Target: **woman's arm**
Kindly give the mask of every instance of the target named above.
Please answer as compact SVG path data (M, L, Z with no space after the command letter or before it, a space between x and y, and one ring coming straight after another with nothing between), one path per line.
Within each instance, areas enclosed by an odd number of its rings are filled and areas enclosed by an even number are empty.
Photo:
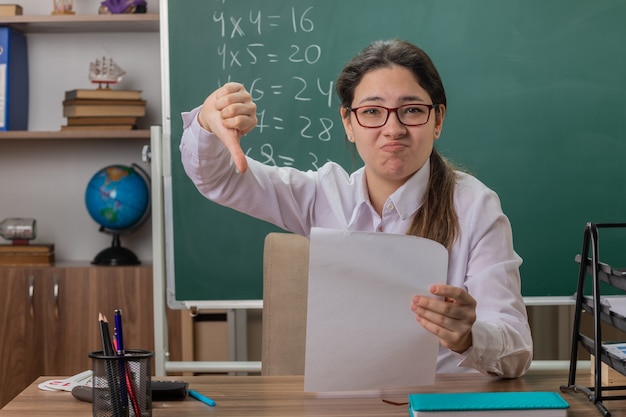
M496 194L476 180L467 177L455 192L455 202L461 228L461 232L450 253L448 280L447 285L435 285L431 290L432 294L416 296L411 307L419 323L440 338L441 345L453 352L457 359L457 367L473 368L485 374L500 377L518 377L526 372L531 363L533 346L524 303L522 298L519 269L521 258L514 252L511 225L501 209L499 200ZM449 365L445 371L452 370Z

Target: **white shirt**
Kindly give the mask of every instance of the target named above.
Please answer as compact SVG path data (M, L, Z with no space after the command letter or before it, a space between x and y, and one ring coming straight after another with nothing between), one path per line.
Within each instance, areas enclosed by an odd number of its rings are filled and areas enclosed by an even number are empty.
M248 158L249 169L243 174L237 173L227 150L218 138L201 127L196 118L198 109L183 114L184 130L180 146L185 171L202 194L210 200L268 222L293 233L309 236L312 227L359 231L374 231L405 234L423 200L429 177L429 162L388 198L380 217L368 199L363 167L350 175L336 163L327 163L316 171L301 171L293 168L269 166ZM465 288L477 301L477 319L472 328L472 347L461 355L440 346L437 372L461 372L475 370L494 376L516 377L526 373L532 358L532 341L525 308L521 294L519 267L522 261L513 249L511 228L508 218L503 214L498 196L477 179L465 173L457 172L454 203L460 226L460 233L449 253L447 284Z

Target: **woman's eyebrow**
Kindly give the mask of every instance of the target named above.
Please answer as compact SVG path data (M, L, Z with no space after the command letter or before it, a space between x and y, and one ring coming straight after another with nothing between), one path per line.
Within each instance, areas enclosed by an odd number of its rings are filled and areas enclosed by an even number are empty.
M413 95L409 96L404 96L400 98L400 101L409 103L410 102L422 103L426 101L419 96Z
M364 98L357 103L357 105L359 105L366 102L378 102L383 101L383 98L379 96L369 96Z
M423 103L427 101L416 95L408 95L400 97L399 102L406 103ZM364 98L357 103L357 106L369 102L380 102L385 100L379 96L369 96Z

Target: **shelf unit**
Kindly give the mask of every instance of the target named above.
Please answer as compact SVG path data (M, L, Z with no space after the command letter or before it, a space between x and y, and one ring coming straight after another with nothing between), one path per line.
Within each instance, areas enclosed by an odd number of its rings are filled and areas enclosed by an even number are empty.
M41 33L45 34L62 33L119 33L158 32L160 28L159 14L117 14L105 15L95 14L91 15L83 14L76 15L40 15L18 16L0 16L0 26L7 26L24 33ZM0 140L18 140L35 139L39 140L72 139L143 139L148 140L150 136L149 129L127 131L100 131L92 130L70 131L16 131L0 132Z
M0 25L10 27L25 33L65 33L108 32L159 32L159 14L121 14L101 15L97 14L89 15L79 15L56 15L4 16L0 17Z
M5 140L49 140L72 139L78 139L82 140L89 139L142 139L149 140L150 136L150 129L140 129L138 130L117 131L111 130L92 130L70 131L14 131L0 132L0 141Z
M16 198L11 198L12 203L2 207L2 213L20 213L19 205L14 202L19 199L24 206L35 207L42 206L35 199L33 190L41 188L53 188L42 185L45 181L37 179L56 161L52 158L41 156L41 149L52 150L60 154L77 155L77 163L70 167L66 164L74 157L64 157L60 160L67 165L61 167L56 177L65 181L65 174L72 180L76 177L85 178L94 171L85 167L88 163L101 160L108 163L104 158L115 153L118 148L123 149L127 158L129 150L137 148L139 154L142 145L150 144L151 130L147 129L118 131L104 130L58 131L55 123L39 123L42 127L30 127L37 130L0 132L0 155L10 163L3 165L2 176L6 179L29 170L29 162L33 165L33 174L25 181L19 181L21 187L30 191L23 199L20 188L15 189ZM20 31L35 41L35 45L42 40L46 42L67 42L70 47L74 39L79 40L85 50L85 55L91 54L89 45L85 46L84 38L113 38L115 42L126 42L134 46L134 39L159 39L160 19L159 13L102 15L95 14L0 16L0 25ZM182 312L166 310L162 314L168 318L164 321L169 324L165 331L169 342L167 355L173 360L181 360L181 344L180 325ZM154 326L152 308L153 289L147 285L154 281L151 267L146 282L142 287L141 295L148 298L132 304L142 306L142 312L150 312L142 321L142 328L151 330L150 345L142 343L140 347L152 348L155 339L152 334ZM60 213L56 211L46 217L42 214L42 224L54 224L55 230L64 228L76 230L70 212L85 209L75 205L67 204L68 209ZM70 269L85 271L85 274L109 273L115 278L121 270L117 267L98 267L86 263L83 267ZM0 368L0 381L15 381L19 376L3 364ZM23 346L18 349L11 349L11 337L1 337L0 351L4 352L7 345L10 352L15 351L25 357ZM135 63L148 66L159 66L158 58L147 62L143 53L131 56ZM64 186L62 194L64 198L71 197L71 192L65 192L77 186L84 187L82 183L73 182ZM62 258L62 262L50 267L50 271L58 271L66 268L60 267L68 260ZM12 196L13 190L12 185L6 186L6 180L1 187L7 195ZM19 363L28 365L35 358L29 358L28 361L20 359ZM41 220L38 214L43 209L34 209L33 216ZM10 313L12 318L16 314L7 310L2 315L3 319ZM10 356L6 355L2 364L10 363ZM5 274L10 268L0 268L0 275ZM34 152L39 159L28 161ZM35 348L42 349L37 343L27 343ZM145 84L160 89L160 79L158 84ZM70 370L66 369L55 373L69 374ZM10 168L14 165L18 165L17 174ZM158 124L159 119L154 118L149 124ZM97 152L107 149L103 157ZM52 96L45 91L43 99ZM39 49L39 58L54 55L42 55ZM25 157L24 163L15 161ZM72 289L72 294L78 293L78 289ZM41 68L41 61L34 64ZM20 275L19 285L24 284ZM57 345L62 345L63 340L59 340ZM157 104L156 95L152 103ZM40 375L44 371L38 371L35 375ZM68 85L66 90L75 87ZM26 302L17 304L27 306ZM82 276L77 281L84 281ZM145 91L146 87L139 87ZM127 294L125 299L131 296Z
M612 310L610 306L603 303L600 287L601 282L619 290L626 292L626 271L614 268L607 264L600 262L598 228L626 228L626 223L609 223L603 224L587 223L584 232L581 254L576 256L576 260L579 264L579 272L576 297L576 303L572 339L569 376L567 385L560 386L562 391L570 391L583 393L596 406L603 416L607 417L612 415L603 402L609 400L626 400L626 395L604 393L606 392L626 391L626 386L602 386L602 363L606 364L620 373L626 376L626 361L609 352L603 347L602 330L602 323L606 323L622 331L626 331L626 317ZM593 386L587 387L576 383L576 369L579 345L593 356L594 365ZM581 332L581 318L583 311L591 314L593 318L593 336L589 337ZM591 277L592 291L591 297L584 295L585 286L587 277Z
M97 130L53 131L12 131L0 132L0 141L13 140L53 140L78 139L82 140L97 139L104 139L111 140L122 139L126 140L131 139L142 139L149 140L150 136L150 129L140 129L138 130L122 130L118 131L112 130Z

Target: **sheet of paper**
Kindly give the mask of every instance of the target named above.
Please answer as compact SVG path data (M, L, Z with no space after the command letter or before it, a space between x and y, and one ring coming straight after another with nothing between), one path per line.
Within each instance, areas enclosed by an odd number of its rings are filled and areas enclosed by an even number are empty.
M448 256L447 250L437 242L412 236L377 233L344 231L314 228L311 235L309 270L305 372L305 391L319 392L373 390L430 384L434 383L438 345L438 339L421 327L410 308L414 294L429 294L428 288L432 283L446 283Z
M601 297L601 304L609 309L614 313L622 317L626 317L626 297L622 295L615 295L611 296L605 296Z

